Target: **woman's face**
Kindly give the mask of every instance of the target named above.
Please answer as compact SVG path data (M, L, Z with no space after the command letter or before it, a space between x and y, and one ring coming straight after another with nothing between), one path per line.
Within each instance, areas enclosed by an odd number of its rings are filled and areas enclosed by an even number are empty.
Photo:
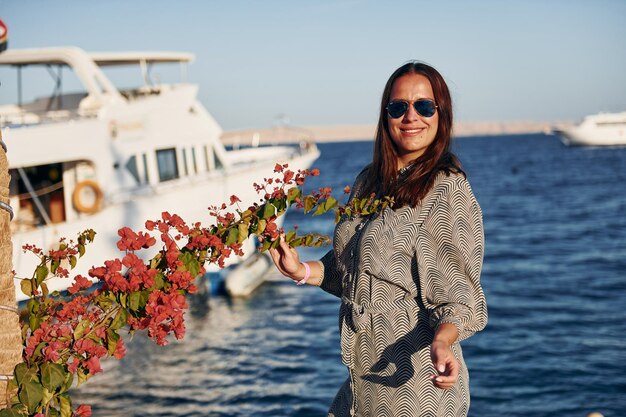
M434 95L431 84L427 77L420 74L410 73L397 78L393 83L390 96L390 102L397 101L404 101L409 103L408 109L404 115L398 118L393 118L387 113L387 117L389 134L395 145L398 153L398 168L404 167L413 160L422 155L435 138L438 126L438 110L432 117L425 117L416 112L413 103L420 99L429 99L435 101Z

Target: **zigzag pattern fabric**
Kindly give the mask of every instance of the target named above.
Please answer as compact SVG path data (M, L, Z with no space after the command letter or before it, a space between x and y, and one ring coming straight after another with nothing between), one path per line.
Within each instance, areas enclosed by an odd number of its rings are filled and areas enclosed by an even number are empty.
M483 329L487 321L487 307L480 280L484 248L482 212L464 175L438 173L432 189L417 207L404 207L361 218L342 218L335 228L333 249L322 258L325 274L321 286L324 290L341 298L339 322L343 363L348 367L349 376L337 393L329 412L330 417L358 416L365 417L423 417L466 416L470 405L469 376L458 340L451 348L461 365L460 377L454 387L446 391L433 386L430 376L436 373L430 358L430 347L436 327L443 323L452 323L458 329L460 341ZM350 199L357 195L365 176L367 168L356 179Z

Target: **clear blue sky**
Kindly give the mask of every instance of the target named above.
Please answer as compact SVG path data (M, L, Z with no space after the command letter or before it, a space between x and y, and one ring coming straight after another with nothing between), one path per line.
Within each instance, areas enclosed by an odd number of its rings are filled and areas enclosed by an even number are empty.
M576 120L589 113L626 110L626 0L445 1L325 1L158 1L52 1L0 0L0 16L9 27L9 48L75 45L90 51L168 50L193 52L197 58L189 68L189 80L200 85L199 98L225 129L271 126L279 114L285 114L293 125L374 124L383 84L394 69L412 58L429 62L443 73L452 90L457 119L464 121L539 121ZM12 101L8 96L15 79L1 74L0 104Z

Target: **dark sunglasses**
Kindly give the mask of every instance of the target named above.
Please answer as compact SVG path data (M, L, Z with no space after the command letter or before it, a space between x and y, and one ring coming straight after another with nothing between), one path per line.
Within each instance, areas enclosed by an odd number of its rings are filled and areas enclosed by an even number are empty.
M418 114L424 117L430 118L434 115L438 107L435 102L429 99L419 99L412 103L415 110ZM408 110L410 103L406 101L392 101L387 105L386 109L389 115L393 118L399 118L403 116Z

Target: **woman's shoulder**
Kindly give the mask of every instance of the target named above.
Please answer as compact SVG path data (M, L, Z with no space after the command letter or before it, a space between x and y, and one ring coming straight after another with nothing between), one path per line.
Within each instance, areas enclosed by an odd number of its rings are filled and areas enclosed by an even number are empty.
M447 172L442 170L437 173L434 180L432 189L440 188L438 189L452 191L462 189L466 190L471 191L471 187L469 182L464 172Z
M432 201L447 200L454 198L454 196L462 195L466 198L476 202L476 200L471 186L464 172L451 172L439 171L436 175L433 185L425 200L427 199Z

